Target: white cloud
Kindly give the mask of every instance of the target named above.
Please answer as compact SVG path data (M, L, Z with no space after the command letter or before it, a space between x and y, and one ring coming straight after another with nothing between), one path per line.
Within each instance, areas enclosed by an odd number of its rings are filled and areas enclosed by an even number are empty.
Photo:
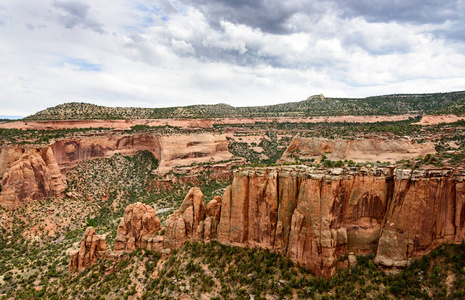
M213 24L206 10L165 0L154 1L144 0L131 1L123 0L79 1L7 0L0 7L0 63L1 115L26 115L49 106L71 101L83 101L112 106L135 106L154 107L224 102L233 105L260 105L301 100L313 94L356 97L392 93L435 92L465 89L465 46L458 33L450 30L461 20L427 23L402 22L398 19L380 22L370 21L359 13L352 17L347 15L348 10L333 9L330 2L318 8L318 15L304 10L297 10L298 0L283 6L270 6L270 19L283 21L279 27L266 31L267 20L252 22L242 15L243 21L224 18ZM263 16L250 14L250 18Z

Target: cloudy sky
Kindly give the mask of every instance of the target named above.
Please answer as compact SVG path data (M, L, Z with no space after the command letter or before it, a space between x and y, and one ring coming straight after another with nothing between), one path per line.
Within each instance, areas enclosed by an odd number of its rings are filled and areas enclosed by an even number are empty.
M64 102L79 101L111 106L159 107L198 104L227 103L236 106L260 105L302 100L311 95L323 93L327 96L359 97L395 93L445 92L465 89L465 0L214 0L72 0L2 0L0 4L0 115L26 115Z

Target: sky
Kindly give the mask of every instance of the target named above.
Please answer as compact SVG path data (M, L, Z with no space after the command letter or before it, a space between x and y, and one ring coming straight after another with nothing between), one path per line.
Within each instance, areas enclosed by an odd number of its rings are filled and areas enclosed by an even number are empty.
M328 97L362 97L387 94L465 91L465 0L248 0L97 0L1 0L0 5L0 115L26 116L40 110L66 102L85 102L109 106L138 107L161 107L185 105L226 103L235 106L265 105L303 100L312 95L323 94Z

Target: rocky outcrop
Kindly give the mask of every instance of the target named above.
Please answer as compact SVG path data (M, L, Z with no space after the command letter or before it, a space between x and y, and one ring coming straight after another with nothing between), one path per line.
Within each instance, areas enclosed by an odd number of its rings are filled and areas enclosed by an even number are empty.
M32 200L40 200L61 195L65 188L65 177L67 170L80 162L97 158L109 158L115 154L134 155L141 151L150 151L159 161L158 175L164 175L174 167L216 162L229 160L234 157L228 150L228 144L225 135L203 134L191 134L167 136L147 134L136 134L134 135L109 135L93 137L59 140L48 146L5 146L0 149L0 172L1 184L0 205L9 209L15 209ZM222 167L221 163L218 168Z
M303 160L307 160L311 159L320 160L323 155L332 160L352 160L355 162L364 162L368 161L373 162L379 161L384 162L395 162L399 160L415 158L419 156L423 157L428 154L432 154L436 153L435 147L434 143L427 142L423 143L416 143L406 139L397 140L371 139L366 138L361 140L345 140L339 139L335 140L320 138L304 138L299 135L297 135L283 154L280 162L293 162L297 159Z
M0 155L1 159L2 175L1 184L0 205L8 209L14 209L22 206L29 201L40 200L54 196L61 196L66 187L65 181L61 174L52 150L50 147L37 148L29 146L23 147L17 146L13 146L9 148L3 148Z
M246 169L235 171L233 183L227 187L222 198L217 196L205 206L200 188L191 188L178 211L167 221L163 236L152 236L160 224L153 210L140 203L129 205L120 225L115 243L115 252L108 252L105 257L118 257L118 251L131 251L137 248L148 249L168 253L163 249L174 249L180 247L187 241L204 241L217 240L221 243L236 246L249 246L273 250L297 262L319 276L329 277L335 274L337 267L346 267L356 264L355 254L375 254L375 263L385 267L405 267L411 259L425 254L442 243L460 243L465 241L465 171L461 169L437 169L421 170L395 169L390 167L317 169L303 166L295 167L281 167ZM69 270L87 265L94 260L97 242L91 237L96 233L86 232L79 255L73 252ZM349 261L339 261L343 257L347 257Z
M213 200L208 203L206 209L206 217L204 223L204 240L207 242L213 239L217 239L217 229L221 216L222 198L216 195Z
M174 249L180 247L188 240L192 240L199 241L204 239L204 224L206 213L206 209L203 200L203 195L199 188L195 187L189 191L180 207L170 218L166 223L164 238L164 247L167 248Z
M221 216L217 232L220 243L242 246L246 245L276 250L321 276L330 276L335 273L337 258L349 253L376 253L376 262L384 266L405 266L410 258L424 254L443 242L461 242L465 239L464 230L465 216L463 184L465 173L460 170L443 170L413 171L388 168L358 169L354 168L319 170L303 167L299 168L282 167L270 168L247 169L235 172L233 184L227 188L222 199Z
M155 209L139 202L134 204L129 205L125 210L123 218L118 226L114 249L116 251L133 251L139 248L144 249L155 250L160 243L159 238L154 236L161 228L161 224L159 219L156 215Z
M184 135L160 136L160 159L159 168L157 169L158 173L162 175L167 173L172 170L172 168L180 166L188 166L193 164L206 163L212 163L220 161L226 161L233 158L233 154L230 153L228 149L228 142L225 135L205 134L188 134Z
M85 268L95 264L98 259L105 257L107 248L106 245L106 241L105 236L97 235L93 227L88 227L85 232L80 244L80 249L73 252L70 255L71 258L69 266L69 272L71 273L77 271L83 271Z

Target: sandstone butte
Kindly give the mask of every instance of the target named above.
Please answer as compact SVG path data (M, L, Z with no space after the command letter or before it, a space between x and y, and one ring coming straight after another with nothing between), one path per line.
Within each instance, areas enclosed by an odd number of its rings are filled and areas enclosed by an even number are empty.
M319 170L303 167L277 167L235 170L233 183L227 187L222 198L215 198L205 207L202 194L198 188L194 188L189 192L180 208L167 222L164 236L158 236L159 247L171 249L182 246L187 240L204 241L215 240L226 245L257 247L276 251L300 264L319 276L329 277L335 274L337 268L347 266L348 261L340 262L338 258L353 254L375 254L374 263L386 267L405 267L411 259L425 254L442 243L462 243L465 238L464 226L465 222L465 171L461 169L443 169L415 170L387 168L339 168ZM76 264L72 255L71 266ZM141 248L148 247L142 243Z
M190 134L170 135L136 134L132 135L108 135L97 137L88 137L58 140L49 145L13 145L0 147L0 178L1 182L0 205L8 209L15 209L22 206L30 201L46 199L52 196L60 196L66 188L66 172L80 162L97 158L108 158L116 154L128 155L132 156L143 150L150 151L159 162L158 174L162 175L170 171L173 167L189 165L193 163L217 162L229 160L234 157L228 150L228 143L225 135L207 134Z

